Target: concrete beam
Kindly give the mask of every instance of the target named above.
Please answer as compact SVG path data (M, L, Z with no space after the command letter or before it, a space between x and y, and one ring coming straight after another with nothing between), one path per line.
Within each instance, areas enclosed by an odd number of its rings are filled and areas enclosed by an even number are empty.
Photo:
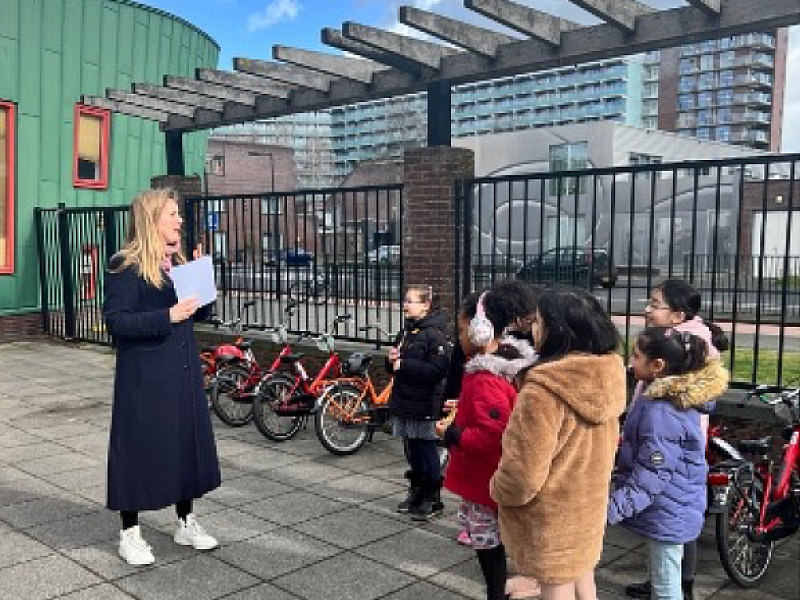
M439 68L442 59L460 51L437 44L424 41L376 28L351 22L345 22L342 30L345 37L376 48L380 50L401 56L406 59L435 70Z
M327 45L368 59L373 61L416 76L421 73L422 68L419 64L394 54L377 49L371 46L365 45L345 37L340 30L329 28L325 28L321 30L321 42Z
M197 94L219 99L228 102L233 102L253 106L255 105L256 95L252 93L235 88L203 82L193 79L182 77L167 75L164 79L165 86L175 89L191 92Z
M290 65L285 65L268 61L244 58L234 58L234 70L301 87L325 92L329 89L332 78L314 71Z
M164 112L168 114L174 114L194 118L196 109L188 105L171 102L166 100L149 97L118 90L106 89L106 97L111 100Z
M345 78L367 84L372 82L373 74L377 71L386 68L372 61L355 58L350 58L319 52L293 48L279 45L274 45L273 50L273 58L303 68L312 69L326 74Z
M133 117L143 118L149 120L156 121L163 124L169 121L170 115L165 112L150 109L104 98L83 95L81 100L82 104L108 110L114 113L122 114Z
M198 80L223 86L236 88L257 94L262 95L285 99L289 97L291 91L291 87L264 78L246 74L212 69L201 68L196 70L196 76Z
M721 0L686 0L689 4L699 9L712 16L717 16L721 11Z
M608 23L615 25L629 32L635 31L637 17L655 12L655 9L642 3L637 0L569 0L569 1Z
M224 102L218 99L152 84L141 83L132 85L133 92L137 94L171 101L201 108L210 111L222 112L224 109Z
M510 0L464 0L464 6L469 9L519 32L549 43L555 46L560 45L562 32L568 31L578 28L578 24L517 3Z
M519 40L504 34L409 6L401 6L399 10L399 22L460 47L468 51L490 57L494 56L499 46Z

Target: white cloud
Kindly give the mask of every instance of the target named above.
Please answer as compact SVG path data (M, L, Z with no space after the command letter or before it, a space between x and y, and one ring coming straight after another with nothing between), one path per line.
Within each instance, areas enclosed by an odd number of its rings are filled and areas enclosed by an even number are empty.
M264 10L251 14L248 18L247 27L249 32L254 32L271 27L280 22L286 20L293 21L303 7L297 0L274 0L266 6Z

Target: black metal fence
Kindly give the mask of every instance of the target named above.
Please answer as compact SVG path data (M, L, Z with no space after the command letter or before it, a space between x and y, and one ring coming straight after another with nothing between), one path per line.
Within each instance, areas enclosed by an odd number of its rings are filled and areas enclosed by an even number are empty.
M626 356L633 336L642 325L645 302L655 284L665 278L684 278L702 292L704 317L720 324L727 332L732 346L726 357L736 382L800 385L800 214L800 174L797 169L800 155L794 154L517 175L497 176L459 182L457 262L461 265L455 285L459 296L509 277L547 284L562 283L592 288L624 333Z
M226 321L241 315L245 323L274 325L283 320L284 310L290 299L301 304L289 326L292 331L323 332L337 314L348 313L354 318L337 330L338 338L379 341L378 330L364 331L363 326L378 323L388 332L400 330L402 283L401 234L402 186L394 185L240 196L189 198L184 201L185 233L189 248L201 242L214 261L218 294L216 311ZM35 209L39 257L42 314L46 332L67 339L110 343L102 318L103 276L109 259L122 245L129 207L70 208L60 205L58 209ZM251 309L245 310L245 301L256 301Z

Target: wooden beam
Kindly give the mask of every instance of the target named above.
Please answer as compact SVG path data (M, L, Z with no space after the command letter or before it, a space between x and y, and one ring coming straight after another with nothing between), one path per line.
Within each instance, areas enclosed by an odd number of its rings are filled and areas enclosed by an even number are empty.
M532 37L539 39L555 46L560 45L562 32L568 31L578 28L578 24L517 3L510 0L464 0L465 7L510 28Z
M163 124L168 122L170 117L168 113L154 110L121 102L93 96L89 96L83 95L81 102L86 105L104 109L114 113L156 121Z
M161 99L153 98L119 90L106 89L106 97L111 100L164 112L168 114L174 114L193 118L195 114L196 109L190 106Z
M343 57L326 53L275 45L273 49L273 58L303 68L315 70L326 74L340 77L368 84L372 82L373 73L386 68L370 60Z
M164 79L165 86L171 88L191 92L197 94L219 99L225 101L254 106L256 99L256 95L252 93L235 88L203 82L193 79L182 77L167 75Z
M635 30L637 17L655 12L655 9L636 0L568 0L571 2L610 24L617 26L626 31L631 32Z
M285 65L268 61L243 58L234 58L234 69L239 71L310 89L321 91L326 91L330 88L331 77L306 69L290 65Z
M292 88L290 87L265 78L242 73L236 73L228 71L201 68L196 71L196 76L198 80L218 85L236 88L257 94L262 95L285 99L289 97Z
M144 83L132 84L132 89L136 94L159 98L200 108L211 111L222 112L224 109L224 102L220 100L201 95L156 85Z
M500 46L519 40L510 36L491 30L475 26L461 21L409 6L401 6L399 10L399 22L455 45L467 51L493 57Z
M376 28L351 22L344 22L343 31L344 36L360 43L372 46L382 51L397 55L434 70L438 69L443 58L460 51L437 44L424 41Z

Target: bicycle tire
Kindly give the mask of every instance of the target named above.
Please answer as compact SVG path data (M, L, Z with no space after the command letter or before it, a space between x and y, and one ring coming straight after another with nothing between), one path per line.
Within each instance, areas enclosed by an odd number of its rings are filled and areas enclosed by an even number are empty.
M345 414L351 415L358 411L367 411L370 407L366 399L360 399L362 392L358 387L348 384L341 384L336 386L325 395L317 409L314 421L316 433L323 446L332 454L340 456L354 454L364 445L369 436L368 426L367 422L358 424L344 423L341 417Z
M274 408L275 404L294 388L294 378L284 374L272 374L261 384L259 392L254 399L253 407L254 423L261 434L272 441L283 442L295 437L302 427L305 418L303 415L284 417L276 414Z
M752 475L741 473L737 478L737 486L732 487L722 511L716 515L716 542L722 565L731 580L739 586L745 588L750 588L759 584L766 574L770 564L775 542L760 542L753 539L752 530L758 522L758 513L763 497L763 484L759 478L753 479ZM750 504L744 499L749 496L755 500Z
M253 419L253 402L241 399L235 399L232 394L241 389L242 385L250 376L249 370L241 365L231 365L223 367L217 371L210 393L210 398L213 411L222 422L231 427L240 427L245 425Z

